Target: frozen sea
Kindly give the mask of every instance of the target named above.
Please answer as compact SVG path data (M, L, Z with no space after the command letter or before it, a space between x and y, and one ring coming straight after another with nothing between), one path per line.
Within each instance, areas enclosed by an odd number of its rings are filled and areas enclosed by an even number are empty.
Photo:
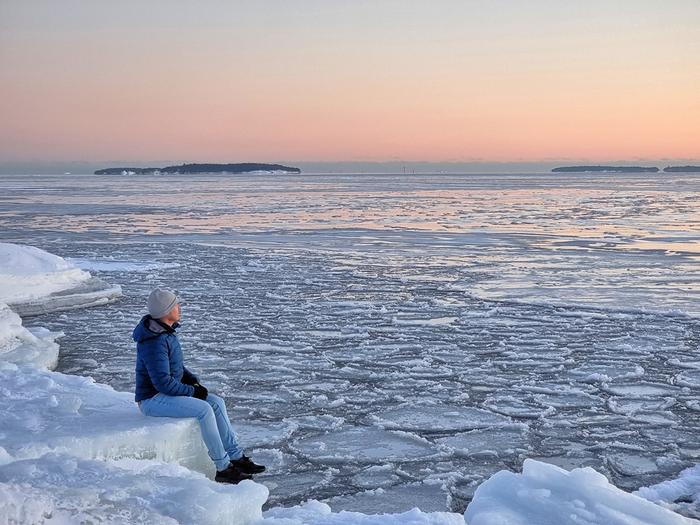
M270 488L268 506L293 505L310 498L327 501L334 510L401 512L410 509L463 511L478 484L500 469L518 470L526 456L568 468L591 466L628 491L670 478L700 460L700 182L698 174L532 174L474 175L288 175L113 177L86 175L0 176L0 241L33 245L68 259L109 283L121 285L125 297L105 306L25 318L25 323L64 332L57 371L90 376L119 390L133 390L135 348L129 334L144 312L146 294L156 285L177 289L186 301L180 333L187 362L207 387L225 397L247 451L270 466L269 473L256 478Z

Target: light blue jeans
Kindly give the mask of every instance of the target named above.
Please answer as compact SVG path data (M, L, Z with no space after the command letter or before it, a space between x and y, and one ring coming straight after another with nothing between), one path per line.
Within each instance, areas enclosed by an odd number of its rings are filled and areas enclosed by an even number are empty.
M205 402L197 398L185 396L171 396L159 393L153 397L143 400L138 404L142 413L147 416L184 418L193 417L198 419L203 440L208 450L209 455L220 472L229 466L229 461L238 459L243 455L232 427L227 412L224 400L218 396L209 393Z

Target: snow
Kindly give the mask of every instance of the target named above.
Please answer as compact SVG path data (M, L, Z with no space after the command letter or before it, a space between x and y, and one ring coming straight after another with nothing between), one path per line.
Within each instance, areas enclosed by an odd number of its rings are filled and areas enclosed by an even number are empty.
M497 473L477 488L473 499L465 513L465 519L468 525L582 525L689 525L697 522L655 504L636 495L627 493L610 484L603 475L590 468L581 468L567 471L556 466L527 459L523 465L523 470L520 474L504 471Z
M65 290L76 286L90 279L90 274L80 269L62 258L44 251L32 246L19 245L6 243L0 243L0 280L3 284L0 294L0 301L7 303L17 303L45 297L53 293Z
M110 387L96 383L89 377L74 376L28 367L19 367L10 363L3 363L0 372L0 406L4 415L3 447L12 459L36 458L50 452L71 454L86 458L117 459L124 457L136 457L178 463L206 472L211 472L211 463L201 442L197 423L191 419L170 419L160 420L143 416L138 410L130 393L115 391Z
M268 495L266 487L246 480L235 486L227 486L211 481L202 475L177 465L144 460L134 461L100 461L84 459L71 455L49 453L36 459L16 461L0 469L0 517L5 516L10 523L43 523L42 519L51 516L49 523L132 523L173 525L178 523L217 524L234 522L243 525L259 523L262 518L261 508Z
M640 488L635 494L650 501L657 503L678 511L685 511L689 513L693 513L695 517L700 518L700 464L696 466L683 470L676 479L669 480L647 487Z
M4 362L22 365L31 365L41 368L54 368L58 361L59 347L55 340L63 334L59 333L52 333L42 328L34 328L30 330L24 327L21 318L5 304L0 301L0 365Z
M0 303L9 304L19 315L36 315L47 311L66 310L82 307L104 304L114 301L121 296L121 287L108 285L65 259L35 247L8 243L0 243L0 281L3 285L0 289Z

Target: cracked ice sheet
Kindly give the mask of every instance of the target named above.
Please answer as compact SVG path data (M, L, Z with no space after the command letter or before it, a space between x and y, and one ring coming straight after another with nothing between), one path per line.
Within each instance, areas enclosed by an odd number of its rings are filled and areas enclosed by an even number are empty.
M545 457L568 453L566 446L592 442L585 431L566 434L563 429L581 419L586 432L590 425L596 433L594 446L605 442L604 436L632 427L635 433L625 442L642 446L646 441L640 431L670 424L689 430L696 427L689 410L679 410L680 403L668 408L681 419L668 418L666 414L645 414L633 424L604 403L606 384L580 382L594 372L608 373L604 381L613 385L668 384L684 370L685 358L673 365L671 356L688 355L688 323L680 318L588 316L516 305L496 305L470 301L456 308L464 312L448 332L444 327L399 330L390 323L395 311L410 311L418 315L438 296L454 301L465 296L445 290L426 289L422 298L418 280L408 307L392 298L390 274L362 289L352 278L339 274L325 280L327 265L339 261L332 256L224 248L201 250L187 244L169 244L169 256L183 267L181 285L188 297L181 337L189 364L206 382L206 386L226 397L234 421L269 422L272 428L279 422L299 423L290 438L298 440L341 425L365 427L377 423L373 418L400 405L423 412L426 399L430 405L482 409L487 398L506 394L556 408L556 414L533 420L516 416L511 420L526 423L546 439L533 442L535 455ZM132 387L133 354L109 350L127 341L135 319L128 313L141 310L150 285L136 278L121 305L87 312L74 311L69 318L47 319L51 329L109 323L115 331L82 338L69 333L62 354L62 366L74 373L88 373L123 390ZM378 285L387 310L368 308L347 318L341 312L351 301L334 300L344 306L324 308L318 294L332 293L334 297L379 297ZM471 429L469 417L445 425L413 424L425 430L410 430L431 439ZM156 247L110 245L120 259L156 259ZM286 462L277 490L291 495L294 475L309 467L301 455L298 462ZM272 270L242 278L226 274L249 260L273 260ZM520 366L514 355L547 356L548 351L555 357L548 366ZM306 328L336 326L334 337L320 338L306 334ZM339 494L353 489L341 472L331 482ZM405 469L420 480L430 474L420 461ZM653 448L644 453L650 458L671 451L672 439L659 439L667 449ZM372 335L371 339L345 339L343 333L356 334L358 325ZM679 402L693 404L699 396L677 389ZM281 299L264 298L265 291L285 286ZM151 277L153 285L168 285L168 272ZM475 463L466 456L458 458L459 469L469 470ZM685 459L694 457L693 448L684 446L678 453ZM256 446L283 448L277 439ZM664 367L654 364L655 352L664 357ZM314 463L322 467L339 464L334 460ZM552 365L565 367L564 373L553 371ZM288 283L297 283L292 298ZM668 394L647 399L668 399ZM538 343L528 347L530 337ZM407 293L402 283L398 293ZM284 505L298 502L284 499ZM85 352L94 357L87 362Z
M648 315L636 312L596 311L563 303L559 306L480 301L469 294L475 282L506 279L523 265L565 287L582 269L580 252L596 256L584 259L604 287L612 281L634 286L637 273L628 263L647 264L640 258L609 259L610 249L620 250L638 235L654 235L654 229L683 224L676 234L684 236L697 216L697 182L663 174L663 182L642 178L578 177L553 180L550 176L420 179L419 186L450 184L450 193L459 192L453 211L440 206L440 215L451 222L452 232L338 230L334 218L318 227L307 221L305 234L283 233L301 201L315 210L331 209L338 193L297 192L300 178L204 180L208 182L165 179L178 193L167 193L173 208L160 210L157 219L147 217L138 205L125 206L121 184L106 188L104 178L80 178L80 202L95 202L96 217L78 216L60 203L55 220L44 212L60 198L33 191L31 199L45 200L37 212L25 199L5 224L16 238L37 239L67 255L97 260L176 261L182 270L156 270L135 280L133 272L111 271L107 277L128 287L128 296L119 304L66 317L44 316L40 323L54 331L66 330L61 359L62 370L91 375L122 390L133 388L133 353L122 350L151 285L181 286L189 296L182 336L189 364L208 380L207 386L226 395L235 417L276 422L321 411L352 425L366 425L372 413L394 407L397 403L418 404L426 400L480 407L486 396L526 380L535 384L572 377L569 370L595 361L635 373L631 380L670 384L687 362L697 362L693 321L682 315ZM645 433L659 429L655 444L643 453L650 458L672 451L677 428L621 418L587 419L590 407L605 413L607 406L570 407L549 399L543 402L557 407L556 421L573 426L580 415L598 436L634 430L627 444L646 447ZM672 294L663 281L651 301L678 298L697 303L697 262L674 255L660 258L650 250L649 264L680 279ZM369 213L380 218L386 214L384 195L380 201L367 196L386 185L386 177L340 178L332 182L353 189L353 199L345 191L339 204L353 206L353 227ZM328 382L343 364L351 387L342 394L344 405L329 395L313 406L303 391L272 397L291 375L299 384ZM159 225L182 201L186 194L189 220L176 223L194 235L152 237L130 233L141 220L157 234ZM220 198L229 209L236 200L242 213L221 222L215 209L203 210L210 226L217 220L222 236L206 236L194 217L202 211L188 196L194 193L206 203ZM508 197L523 194L523 186L539 188L534 195L557 199L558 207L540 200L527 209L497 205L483 197L498 191ZM268 213L281 230L240 235L229 229L251 211ZM680 418L673 423L685 433L697 432L697 412L686 409L697 405L698 395L690 392L668 409ZM569 434L561 426L550 430L562 433L558 441L535 442L538 455L556 454L565 439L578 447L591 441L586 432ZM458 316L458 321L446 326L395 326L392 317L424 319ZM235 348L238 339L294 347L283 361L272 350ZM420 369L421 381L407 381L418 368L400 363L424 361L426 356L440 356L439 374ZM389 357L396 375L370 373L392 343L406 350ZM590 225L611 243L570 243L571 237L588 237L588 227L581 229L580 224ZM397 195L391 187L391 202L415 202L413 178ZM135 189L131 197L147 204L152 186ZM293 194L294 210L269 205ZM526 421L538 435L549 423L547 419ZM117 214L100 208L105 200L119 200ZM260 359L238 373L238 357ZM290 367L290 372L263 373L268 364ZM564 255L567 249L574 258L568 267L564 257L548 262L548 254ZM630 234L625 224L646 225L650 230ZM697 448L690 442L678 453L692 458ZM420 479L428 475L418 463L409 472ZM313 428L298 427L295 438L315 433ZM422 201L430 206L444 201L438 194ZM459 467L468 471L475 463L461 457ZM343 338L344 334L369 334L370 338ZM46 222L54 224L50 233L38 231ZM333 336L317 338L310 333L315 329ZM267 190L249 198L261 183ZM643 365L643 378L636 374L635 364ZM532 241L546 251L530 251ZM568 220L575 231L560 230ZM266 387L256 390L257 374ZM524 228L538 236L516 234ZM480 233L463 234L464 226ZM607 397L600 389L586 392ZM259 230L260 221L246 225ZM450 386L444 380L451 367Z

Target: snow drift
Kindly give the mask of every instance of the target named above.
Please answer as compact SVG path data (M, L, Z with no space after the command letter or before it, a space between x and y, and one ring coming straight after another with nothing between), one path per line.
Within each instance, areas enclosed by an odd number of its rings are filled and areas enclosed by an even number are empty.
M10 305L15 312L21 315L35 315L49 311L63 310L103 304L116 300L121 294L121 286L111 286L81 269L73 263L35 247L5 243L0 243L0 302Z
M470 525L561 525L565 524L610 525L689 525L697 522L632 494L627 493L611 485L603 475L590 468L578 468L569 472L556 466L527 459L524 463L521 475L506 471L498 472L477 488L473 500L465 512L465 520Z

